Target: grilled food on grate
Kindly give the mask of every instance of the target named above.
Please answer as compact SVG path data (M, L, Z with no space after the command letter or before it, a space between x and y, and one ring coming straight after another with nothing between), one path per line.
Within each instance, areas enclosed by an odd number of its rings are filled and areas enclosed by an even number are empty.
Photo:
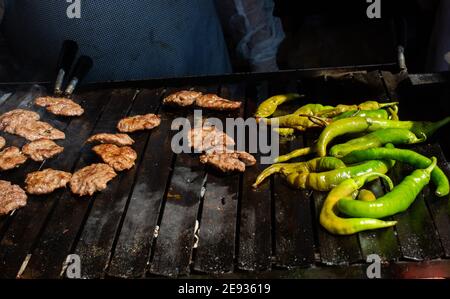
M0 215L5 215L12 211L25 206L27 203L27 196L24 190L17 185L13 185L7 181L0 180Z
M84 113L84 109L80 105L69 99L64 98L46 97L40 97L35 100L35 105L42 107L46 107L49 112L55 115L66 116L80 116Z
M127 133L135 132L135 131L152 129L160 125L161 121L160 116L153 114L147 114L145 115L138 115L130 117L125 118L119 121L117 128L120 132Z
M23 146L22 148L22 152L33 160L37 162L41 162L47 159L51 158L60 153L63 152L64 148L56 144L54 141L46 139L39 139Z
M92 143L96 142L110 144L114 144L118 146L128 146L134 144L135 141L128 135L126 134L116 134L100 133L102 134L97 134L90 137L87 141L87 143Z
M42 195L49 194L60 188L65 188L71 179L72 174L67 172L57 170L49 169L44 170L35 172L28 174L25 181L26 185L25 189L29 194L38 195Z
M229 153L223 152L217 153L208 153L200 156L200 162L203 164L207 164L212 166L223 172L235 172L233 171L244 172L246 167L247 166L251 166L255 164L256 160L251 154L244 152L233 152Z
M195 149L196 152L222 152L229 148L233 147L236 144L232 138L222 131L218 130L213 126L206 126L206 125L200 128L196 128L192 129L187 137L189 146Z
M206 94L196 99L196 106L212 110L235 110L240 108L241 106L241 102L233 101L228 100L220 97L214 94Z
M35 141L41 139L45 139L56 140L65 139L65 133L53 127L49 124L41 121L30 121L24 123L20 125L15 128L14 132L7 132L9 133L17 135L22 137L30 141Z
M233 101L228 100L220 97L214 94L204 94L200 92L183 90L172 94L167 97L163 99L163 104L167 105L185 107L191 106L195 106L212 110L235 110L241 108L241 102Z
M185 107L194 105L197 98L198 98L203 94L200 92L183 90L183 91L176 92L163 99L163 104L166 105Z
M80 196L93 195L96 191L101 191L107 188L107 183L115 177L118 176L117 175L113 168L106 164L100 163L98 164L93 164L89 166L83 168L74 173L70 181L70 187L72 192Z
M101 144L93 147L93 151L102 158L103 161L112 167L117 171L127 170L133 167L137 158L137 154L130 146L119 147L113 144Z
M27 158L26 156L22 154L19 148L13 146L7 148L0 152L0 171L4 171L13 169L17 167L26 162Z
M0 130L13 134L17 127L22 125L27 122L33 121L37 121L41 118L37 113L32 111L21 109L16 109L5 113L0 116Z

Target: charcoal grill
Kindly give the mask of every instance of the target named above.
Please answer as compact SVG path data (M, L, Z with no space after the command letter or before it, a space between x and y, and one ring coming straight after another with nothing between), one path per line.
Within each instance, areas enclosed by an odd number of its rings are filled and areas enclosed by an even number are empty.
M61 155L40 165L31 161L16 170L0 173L0 177L22 185L26 173L48 167L72 171L100 160L84 142L92 133L113 132L118 120L128 114L159 113L162 118L161 126L153 131L133 134L139 159L133 169L120 175L110 183L108 189L90 198L76 198L67 190L61 190L48 196L39 197L31 196L26 207L0 218L0 278L63 278L67 255L75 253L81 256L83 278L119 277L124 278L169 276L174 277L320 277L366 277L366 256L377 253L383 261L382 277L450 277L450 220L447 210L448 199L437 199L428 186L407 212L391 217L399 221L395 228L364 232L351 236L332 236L318 224L318 214L326 193L292 190L276 177L256 190L251 187L257 174L267 166L260 165L250 168L243 174L221 175L204 168L192 154L173 154L170 145L174 132L170 128L172 120L179 116L189 116L189 112L166 109L159 104L165 95L181 88L191 88L218 93L225 97L246 100L240 112L229 116L252 116L259 101L275 93L298 91L307 95L306 101L350 103L368 99L401 99L401 111L420 111L420 119L436 119L450 112L445 106L445 99L450 94L448 85L439 85L440 96L434 100L441 105L430 109L409 109L414 102L398 94L385 72L367 71L370 67L364 67L349 74L336 76L347 69L289 71L270 74L245 74L211 77L107 83L86 85L75 97L81 99L86 112L82 117L70 119L53 116L31 104L33 99L51 89L49 84L0 85L0 113L19 107L37 110L44 120L65 131L67 138L61 143L66 149ZM442 147L448 152L447 128L436 139L416 149L439 158L439 164L450 178L450 168L446 161ZM281 145L282 153L312 143L317 133L307 133ZM392 174L397 182L410 170L397 165ZM9 145L22 146L23 139L5 134ZM379 194L385 191L378 180L372 186ZM200 229L196 232L196 221Z

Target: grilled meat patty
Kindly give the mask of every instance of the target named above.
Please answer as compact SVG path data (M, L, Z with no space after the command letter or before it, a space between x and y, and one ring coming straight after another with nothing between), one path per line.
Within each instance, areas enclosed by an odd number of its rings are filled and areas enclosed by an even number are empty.
M40 139L44 139L57 140L65 139L65 133L53 127L49 124L45 122L39 121L30 121L24 123L20 125L15 128L14 132L7 132L9 133L17 135L22 137L30 141L35 141Z
M17 167L26 162L27 158L26 156L22 154L19 148L13 146L11 147L5 148L4 150L0 152L0 171L4 171L13 169Z
M188 137L188 143L190 147L194 148L196 152L222 152L226 151L227 147L232 147L236 144L232 138L222 131L217 130L214 126L204 126L200 128L192 128Z
M225 153L210 153L200 156L200 162L203 164L207 164L212 166L223 172L234 172L232 171L244 172L246 167L247 166L251 166L256 163L256 159L250 154L246 152L237 152Z
M22 147L22 152L33 160L37 162L41 162L47 159L51 158L60 153L63 152L64 148L56 144L54 141L46 139L39 139L27 144Z
M102 134L97 134L90 137L87 141L89 143L99 142L100 143L114 144L118 146L126 146L134 144L135 141L128 135L126 134L114 134L100 133Z
M27 203L27 196L24 190L17 185L13 185L7 181L0 180L0 215L5 215L12 211L25 206Z
M32 111L20 109L16 109L8 112L0 116L0 129L10 134L14 134L22 137L30 141L34 141L40 139L49 139L54 140L61 139L65 139L65 134L53 127L49 124L38 120L40 119L39 114Z
M0 135L0 151L6 144L6 140L2 137Z
M57 170L49 169L44 170L35 172L28 174L25 181L26 185L25 190L30 194L38 195L42 195L49 194L60 188L65 188L71 179L72 174L67 172Z
M220 97L214 94L205 94L200 97L196 99L196 106L212 110L235 110L240 108L241 106L241 102L233 101L228 100Z
M135 165L135 161L137 158L137 154L132 148L127 146L119 147L113 144L101 144L93 147L93 151L102 158L103 161L112 167L117 171L121 171L130 169Z
M49 112L56 115L67 116L80 116L84 113L84 109L80 105L76 103L72 100L64 98L46 97L40 97L35 100L35 105L42 107L46 107Z
M32 111L21 109L16 109L5 113L0 116L0 130L10 133L15 131L16 127L22 125L27 122L33 121L37 121L41 118L37 113Z
M163 104L166 105L185 107L194 105L195 102L197 98L199 98L202 94L201 92L182 90L184 91L179 91L172 94L163 99Z
M142 130L152 129L160 125L161 121L160 116L153 114L147 114L145 115L138 115L130 117L125 118L120 121L117 126L117 129L121 132L125 133L129 133L137 131Z
M185 91L179 91L170 95L163 100L163 104L168 105L185 107L194 105L198 107L213 110L235 110L240 108L242 103L235 101L231 101L227 99L222 98L217 95L213 94L204 94L200 92L192 91Z
M70 187L72 192L80 196L93 195L96 191L101 191L107 188L107 183L111 180L117 175L113 168L106 164L101 163L97 164L93 164L89 166L83 168L74 173L70 181Z

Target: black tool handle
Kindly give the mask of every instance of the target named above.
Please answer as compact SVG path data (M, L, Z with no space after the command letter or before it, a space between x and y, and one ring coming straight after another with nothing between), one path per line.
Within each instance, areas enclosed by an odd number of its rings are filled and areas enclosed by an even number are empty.
M71 80L68 85L65 91L65 96L69 96L68 97L72 95L76 87L84 78L93 66L93 61L90 57L86 56L80 56L71 75Z
M64 80L65 75L69 72L71 68L77 54L78 50L78 45L75 41L69 40L64 40L59 56L57 64L57 77L55 82L54 93L57 94L62 94L62 87Z

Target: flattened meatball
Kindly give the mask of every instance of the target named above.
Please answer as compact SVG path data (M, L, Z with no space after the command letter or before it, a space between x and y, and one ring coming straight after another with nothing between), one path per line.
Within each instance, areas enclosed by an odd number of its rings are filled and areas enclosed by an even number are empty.
M101 144L93 147L93 151L102 158L103 161L112 167L117 171L121 171L125 170L130 169L135 165L135 161L137 158L137 154L132 148L127 146L123 147L119 147L115 145L111 144Z
M183 90L172 94L163 99L163 104L166 105L178 106L183 107L192 106L195 102L196 99L202 95L202 93L200 92Z
M33 160L37 162L41 162L47 159L51 158L60 153L63 152L64 148L56 144L54 141L46 139L39 139L23 146L22 148L22 152Z
M17 185L13 185L7 181L0 180L0 215L5 215L12 211L25 206L27 203L27 196L24 190Z
M42 107L46 107L49 112L56 115L65 116L80 116L84 113L84 109L80 105L69 99L64 98L44 97L40 97L35 100L35 104Z
M244 172L247 166L251 166L255 164L256 160L251 154L244 152L234 152L230 153L211 153L200 156L200 162L203 164L207 164L212 166L223 172L234 172L232 171Z
M241 102L233 101L228 100L220 97L214 94L206 94L196 99L196 105L199 107L214 110L235 110L240 108L242 103Z
M107 183L111 180L117 175L113 168L106 164L100 163L98 164L94 164L83 168L74 173L70 181L70 187L72 192L80 196L93 195L96 191L101 191L107 188Z
M67 172L56 170L50 169L46 169L46 170L34 172L27 175L25 182L26 184L26 191L30 194L38 195L42 195L49 194L60 188L65 188L69 182L73 174Z
M147 130L152 129L160 125L161 121L160 116L153 114L147 114L145 115L140 115L129 117L123 119L118 123L117 128L120 132L129 133L141 130Z
M22 154L19 148L12 146L14 147L9 147L0 152L0 171L4 171L13 169L17 167L26 162L27 158L26 156Z
M87 141L87 143L92 143L97 142L101 143L114 144L118 146L126 146L134 144L135 141L128 135L126 134L114 134L100 133L102 134L97 134L90 137Z

